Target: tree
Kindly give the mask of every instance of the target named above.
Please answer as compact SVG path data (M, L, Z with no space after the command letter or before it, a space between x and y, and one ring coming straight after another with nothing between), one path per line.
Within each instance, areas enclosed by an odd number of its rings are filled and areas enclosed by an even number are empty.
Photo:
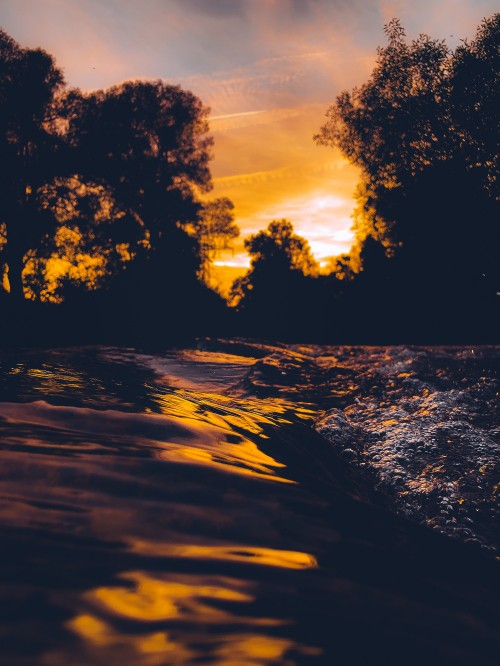
M447 157L450 151L449 84L450 52L444 41L431 40L426 34L407 44L404 31L398 20L393 20L385 28L389 43L387 47L378 49L377 61L369 81L361 87L342 92L327 113L327 121L315 138L322 145L338 146L351 162L362 169L365 177L389 188L398 186L402 177L408 173L414 174L435 160Z
M221 251L230 247L231 241L238 237L240 232L239 228L234 222L234 205L231 200L226 197L221 197L203 203L199 212L197 221L189 227L189 232L196 238L199 246L201 264L200 277L208 284L210 280L210 267Z
M106 187L88 182L83 184L78 176L63 178L57 178L44 188L43 196L44 204L52 213L57 225L53 233L47 236L35 247L27 251L25 259L24 282L25 293L30 300L60 302L68 296L68 284L72 287L73 295L78 290L94 291L107 286L114 276L140 253L146 243L144 231L137 221L125 215Z
M4 32L0 30L0 150L2 166L2 178L0 182L0 221L3 226L3 262L8 266L8 278L12 298L20 302L24 297L22 274L27 251L40 243L41 239L54 228L55 221L51 211L44 205L43 188L59 171L58 153L61 147L56 111L56 103L64 85L63 75L51 56L41 49L23 49Z
M500 12L483 21L477 32L475 39L470 43L466 41L457 48L453 58L450 76L452 89L451 98L452 114L456 125L460 148L467 156L467 163L472 168L478 169L488 191L496 199L500 199L500 88L498 81L500 66Z
M157 82L129 82L87 95L74 92L69 95L65 107L69 143L78 159L78 171L81 178L104 186L119 210L122 223L135 224L141 228L145 243L135 262L148 263L147 270L134 271L135 275L148 276L149 283L141 281L141 289L159 294L175 284L186 284L194 280L203 260L196 235L188 238L188 230L197 226L202 205L197 194L211 189L211 177L208 163L211 156L212 139L208 135L208 110L195 95L178 87ZM134 292L140 286L135 278ZM123 289L128 281L120 281ZM119 224L114 229L119 232Z
M358 267L353 265L353 258L351 254L343 254L329 259L327 267L327 273L332 276L341 281L347 282L353 280L357 271L354 269Z
M358 188L354 224L356 243L352 264L361 268L363 262L355 259L362 256L365 243L379 242L390 264L392 279L387 279L387 267L380 256L377 260L385 287L409 303L425 294L426 302L471 302L478 298L492 299L497 289L498 267L498 180L499 110L497 81L499 60L500 14L484 21L471 45L465 43L452 54L444 42L422 35L408 44L399 21L393 20L386 28L389 44L380 50L370 79L361 87L342 92L327 113L327 122L315 138L319 144L338 147L349 160L361 169L362 179Z
M251 236L245 242L245 247L252 258L252 269L264 263L284 266L288 270L297 270L306 275L311 275L316 273L318 269L317 264L312 255L307 240L295 234L292 223L284 218L280 220L274 220L269 224L267 229Z
M158 82L129 82L87 95L72 93L68 98L66 112L69 141L73 148L79 152L79 171L82 176L102 183L111 188L114 199L121 205L125 213L134 216L147 232L152 249L156 247L173 226L195 221L200 205L197 200L196 190L207 191L212 187L208 162L211 157L212 139L206 135L208 128L207 118L209 110L191 93L180 88Z
M290 322L298 316L303 316L306 306L305 292L312 277L318 274L318 266L312 255L307 241L294 233L293 225L285 219L271 221L267 229L247 238L244 244L251 257L251 267L247 274L235 281L231 290L230 300L237 309L246 316L251 326L262 325L267 332L274 330L280 332L290 326Z
M24 49L0 30L0 144L4 175L0 185L0 269L7 275L12 299L20 302L25 296L57 299L54 293L61 281L80 275L87 286L95 287L105 283L108 276L133 260L150 260L157 265L158 280L162 271L171 277L183 273L195 276L205 258L197 235L187 239L187 227L198 227L203 206L198 195L211 189L210 162L212 140L208 135L208 109L190 92L159 82L129 82L89 94L65 90L63 76L50 55L39 49ZM98 255L100 270L84 271L91 255Z

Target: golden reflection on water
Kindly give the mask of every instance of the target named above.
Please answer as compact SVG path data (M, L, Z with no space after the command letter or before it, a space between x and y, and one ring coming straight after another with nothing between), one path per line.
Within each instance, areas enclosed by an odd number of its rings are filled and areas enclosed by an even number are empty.
M207 560L214 560L276 567L290 569L307 569L318 568L317 560L313 555L301 552L243 545L202 545L167 543L160 543L153 541L141 539L134 539L130 545L130 549L136 553L149 556L183 558Z
M188 646L183 645L181 641L173 640L167 631L155 631L129 635L114 628L111 622L102 619L90 614L82 614L67 623L67 627L73 632L84 642L80 658L63 653L48 653L43 662L48 666L66 666L70 663L78 666L91 663L97 666L108 664L131 664L139 666L163 666L167 664L174 666L184 666L190 664L197 655L195 651Z
M218 622L232 619L232 614L210 605L211 601L240 602L252 602L254 597L230 587L231 580L219 578L207 584L195 576L182 576L173 580L163 580L139 571L119 575L121 579L133 583L133 587L104 587L94 590L89 596L114 614L141 621L157 621L183 617L191 617L203 618L203 622Z
M298 645L290 639L267 636L260 636L246 633L232 635L227 642L219 647L215 653L217 666L263 666L269 664L280 664L291 666L297 662L288 660L285 655L293 649L304 655L318 656L322 653L319 649Z
M278 470L286 469L285 465L261 450L255 441L266 437L261 427L265 419L235 414L227 415L200 411L193 407L189 400L178 398L177 409L171 409L161 414L148 413L133 414L116 410L101 410L60 406L55 406L41 400L30 403L0 403L0 415L11 424L20 423L54 428L59 431L70 429L86 434L86 441L94 435L106 435L106 441L111 453L117 447L121 450L149 450L151 455L159 460L172 463L196 464L225 472L291 484L296 483L278 474ZM99 449L96 443L84 446L86 451ZM33 447L38 442L33 434L27 442ZM68 448L64 442L58 446L62 449ZM50 442L50 448L55 448L57 443ZM78 448L72 445L71 449L74 454Z
M207 437L197 438L195 446L167 446L158 454L161 459L173 462L193 462L242 475L273 479L280 482L296 483L275 473L277 469L283 469L287 467L262 451L256 443L247 437L256 436L260 439L269 439L264 428L291 423L290 405L284 401L254 401L230 398L226 396L175 389L171 391L161 391L155 390L152 394L162 413L166 416L177 419L194 430L205 433ZM294 415L306 419L314 414L313 410L304 407L300 408L295 407Z
M204 408L181 396L169 396L168 404L164 406L163 413L174 419L185 429L191 431L193 435L188 442L162 442L155 456L163 461L193 463L240 475L269 479L283 483L296 483L277 474L277 470L287 467L261 450L256 443L248 438L246 434L266 438L261 428L265 422L272 423L267 419L255 416L249 417L236 410L216 413L214 407L207 402Z
M193 363L204 363L218 365L238 365L251 366L255 364L256 360L255 356L242 356L237 354L218 351L208 351L197 349L186 349L177 353L180 359Z
M86 388L85 379L83 373L68 367L49 364L41 364L40 367L29 367L23 363L19 363L10 369L8 374L25 376L37 382L32 384L32 389L37 392L44 394L48 394L57 393L64 389L69 389L82 390Z
M83 595L87 609L68 622L67 627L83 641L87 651L97 650L103 657L108 653L116 656L118 647L127 649L119 663L186 665L210 654L210 663L227 666L264 666L277 663L294 663L285 659L291 649L303 654L318 655L317 649L300 645L291 639L280 636L269 635L270 628L289 625L286 619L253 616L247 612L255 600L254 583L221 576L197 576L171 573L168 578L139 571L132 571L119 575L124 585L97 588ZM118 630L116 625L122 620L135 623L137 628L126 633ZM209 627L216 625L232 627L231 632L210 631ZM181 624L188 624L192 629L188 632L180 631ZM95 654L92 663L105 663L105 659L99 659ZM150 632L151 623L155 623L155 630ZM63 663L55 658L54 663Z
M192 642L185 644L186 637L179 635L175 632L159 631L135 635L127 635L113 629L111 624L93 616L83 614L68 623L68 627L87 643L85 651L91 656L91 664L132 664L136 666L188 666L194 663L210 663L220 666L266 666L274 664L286 664L292 666L298 662L287 659L287 653L293 651L303 655L318 656L322 653L320 649L301 645L292 639L247 631L224 634L219 638L192 634ZM49 666L64 666L68 663L77 664L90 663L86 661L65 661L64 655L52 655L44 662ZM211 655L207 662L207 654Z
M277 475L274 469L287 467L259 450L255 444L248 440L243 440L236 444L219 441L216 446L199 442L195 446L181 446L173 444L166 445L156 454L159 459L170 462L191 463L230 473L257 478L268 479L282 483L295 484L295 481Z
M283 399L263 400L238 399L218 394L191 392L181 389L162 392L153 389L152 394L162 413L172 416L196 418L220 427L229 429L233 427L245 429L249 433L259 434L265 426L287 423L291 423L297 417L305 419L311 419L315 417L316 413L312 407L298 406Z

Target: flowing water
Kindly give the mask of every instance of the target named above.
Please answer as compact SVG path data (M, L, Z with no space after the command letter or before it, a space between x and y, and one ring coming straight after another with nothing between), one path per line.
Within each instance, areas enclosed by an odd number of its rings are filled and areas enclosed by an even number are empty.
M498 351L490 348L471 361L471 350L430 350L293 347L206 340L193 348L162 353L103 347L3 352L0 357L0 522L1 528L0 663L13 666L39 664L52 666L200 664L268 666L274 664L496 664L500 647L498 599L497 520L498 448L494 426ZM454 442L459 455L443 454L443 437Z

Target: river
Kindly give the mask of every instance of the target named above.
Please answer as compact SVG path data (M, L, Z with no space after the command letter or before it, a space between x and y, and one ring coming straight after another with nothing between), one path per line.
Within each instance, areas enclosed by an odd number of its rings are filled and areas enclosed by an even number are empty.
M106 347L3 351L0 355L0 523L1 527L0 662L6 665L142 666L202 664L261 666L315 664L497 664L500 651L498 531L498 348L365 348L268 345L242 341L203 340L189 348L164 351Z

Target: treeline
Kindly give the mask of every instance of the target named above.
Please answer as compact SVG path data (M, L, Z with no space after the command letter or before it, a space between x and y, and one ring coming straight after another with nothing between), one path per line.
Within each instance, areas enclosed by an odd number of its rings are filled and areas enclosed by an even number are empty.
M39 49L24 49L0 31L0 140L3 177L0 181L0 312L3 316L0 337L19 340L140 342L154 340L163 343L189 335L241 335L327 342L484 342L498 339L500 278L499 243L500 13L482 22L474 39L451 51L444 42L423 35L409 43L397 19L385 27L389 43L379 50L374 70L365 85L339 94L315 140L322 145L336 147L361 170L354 214L355 243L350 253L332 260L329 275L320 271L305 240L297 236L288 220L277 220L244 242L251 257L251 269L232 286L230 306L208 286L211 260L239 233L229 199L208 200L212 142L208 134L208 109L191 93L162 82L131 82L88 94L66 87L62 73L50 55Z
M482 22L474 39L451 51L444 42L422 35L410 43L397 19L386 26L388 45L379 49L374 70L365 85L341 93L327 112L327 121L315 138L319 144L339 148L346 158L362 170L354 214L355 243L350 253L332 260L330 276L316 275L307 247L297 260L298 240L286 225L275 225L246 243L253 258L251 272L234 288L241 296L238 307L250 326L263 319L283 336L291 330L297 338L362 342L429 342L498 341L500 300L500 190L499 167L500 143L500 13Z
M17 339L34 335L60 338L139 337L147 333L166 338L198 328L202 330L227 311L223 299L205 285L203 277L214 252L238 234L231 201L201 199L211 188L210 161L213 140L208 136L208 109L191 93L162 82L130 82L88 94L66 87L62 73L50 55L40 49L23 49L4 32L0 31L0 159L3 167L0 182L0 311L3 315L2 336Z

